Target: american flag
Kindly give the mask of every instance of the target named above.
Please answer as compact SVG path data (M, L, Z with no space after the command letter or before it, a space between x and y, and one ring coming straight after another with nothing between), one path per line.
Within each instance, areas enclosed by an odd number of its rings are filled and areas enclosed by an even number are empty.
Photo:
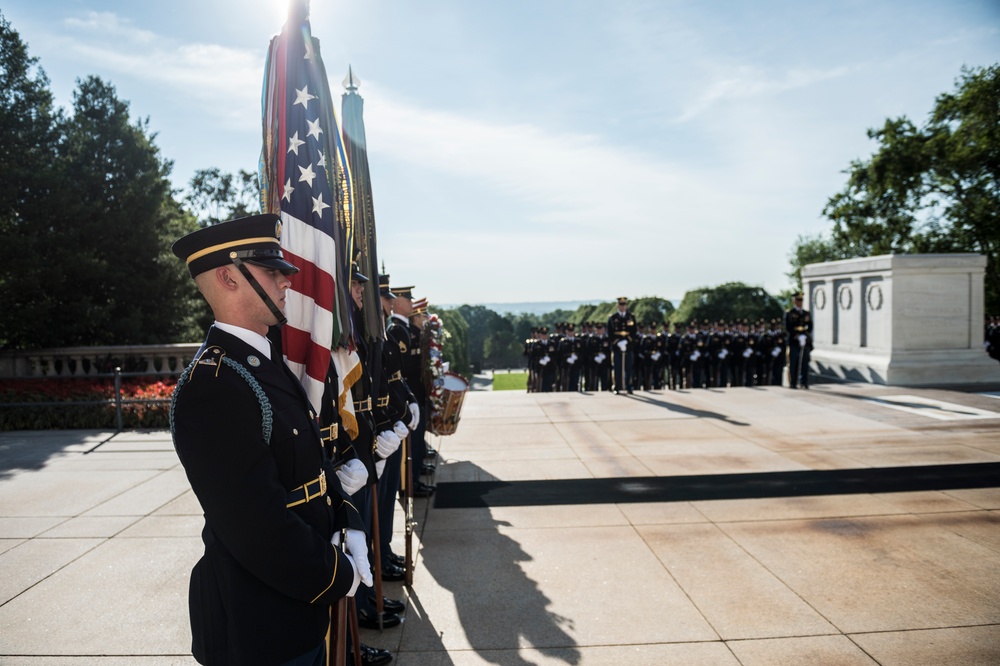
M281 34L271 40L265 70L262 102L263 144L260 165L262 211L280 214L282 222L281 244L286 259L299 268L287 293L285 314L288 321L282 331L283 352L288 366L298 376L316 409L320 406L332 355L337 356L341 380L351 377L358 355L349 349L351 322L346 289L351 245L351 210L350 177L325 70L319 53L319 41L312 37L305 0L292 1L287 22ZM352 412L347 385L341 387L341 409Z

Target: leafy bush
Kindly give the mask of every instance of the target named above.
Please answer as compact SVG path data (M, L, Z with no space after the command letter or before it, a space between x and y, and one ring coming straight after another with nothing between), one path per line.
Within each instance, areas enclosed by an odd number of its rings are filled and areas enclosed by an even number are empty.
M62 378L58 379L28 379L0 380L0 430L95 429L117 427L114 381L110 378ZM154 428L165 428L169 426L169 404L176 382L174 378L165 379L136 377L121 379L122 423L125 429Z

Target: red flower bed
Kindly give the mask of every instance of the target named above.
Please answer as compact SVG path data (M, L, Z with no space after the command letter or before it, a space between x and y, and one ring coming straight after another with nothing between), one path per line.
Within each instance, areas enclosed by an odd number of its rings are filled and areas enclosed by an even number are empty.
M0 430L85 429L116 428L117 424L114 378L48 378L0 380ZM121 379L122 422L125 429L150 428L165 428L169 426L169 406L176 379L130 377Z

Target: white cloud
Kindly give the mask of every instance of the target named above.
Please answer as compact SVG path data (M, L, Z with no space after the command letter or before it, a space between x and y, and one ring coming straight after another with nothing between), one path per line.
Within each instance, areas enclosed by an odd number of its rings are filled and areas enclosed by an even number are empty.
M567 133L524 123L494 123L403 103L376 89L368 91L366 109L369 143L372 153L407 163L414 168L431 169L462 179L474 179L532 206L534 220L550 226L572 224L576 234L585 229L606 233L609 226L627 218L632 233L659 229L665 216L681 208L689 208L708 194L693 173L669 162L625 146L615 146L607 137Z
M791 90L807 87L823 81L844 76L850 71L846 66L826 70L812 69L792 69L779 76L768 76L761 68L749 66L740 66L717 77L702 94L686 106L676 122L687 122L704 113L711 108L723 102L734 100L744 100L775 95Z
M260 124L260 97L264 57L263 50L250 50L203 43L186 44L160 36L153 32L134 28L131 22L112 13L91 12L81 19L73 18L64 21L70 32L62 37L63 46L89 65L108 70L115 75L125 75L164 86L172 98L189 101L205 112L224 121L234 129L252 129Z

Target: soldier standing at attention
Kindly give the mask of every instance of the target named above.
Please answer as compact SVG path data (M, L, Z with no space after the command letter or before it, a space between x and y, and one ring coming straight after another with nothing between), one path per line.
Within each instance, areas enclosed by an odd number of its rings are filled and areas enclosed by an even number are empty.
M611 391L610 372L611 343L607 334L605 324L598 321L595 325L595 333L594 338L596 343L593 351L594 353L595 391Z
M371 580L366 541L358 514L342 489L338 472L324 452L317 418L302 387L267 336L270 327L284 323L285 294L297 269L283 258L279 242L281 226L277 215L256 215L202 228L176 241L171 250L184 261L216 317L203 346L177 382L169 420L175 448L204 513L205 552L192 571L189 602L194 658L202 664L294 664L303 666L323 663L331 603L354 594L362 577ZM346 528L345 549L341 547L341 527Z
M633 393L632 379L633 349L638 333L636 321L632 313L628 311L628 298L623 296L617 299L618 311L610 316L608 322L608 335L611 342L614 391L616 395L626 389L629 394Z
M800 291L793 296L793 307L785 313L785 329L787 333L787 343L789 351L789 373L790 387L794 389L800 386L804 389L809 389L809 358L812 345L812 331L813 327L810 313L802 309L803 295Z

